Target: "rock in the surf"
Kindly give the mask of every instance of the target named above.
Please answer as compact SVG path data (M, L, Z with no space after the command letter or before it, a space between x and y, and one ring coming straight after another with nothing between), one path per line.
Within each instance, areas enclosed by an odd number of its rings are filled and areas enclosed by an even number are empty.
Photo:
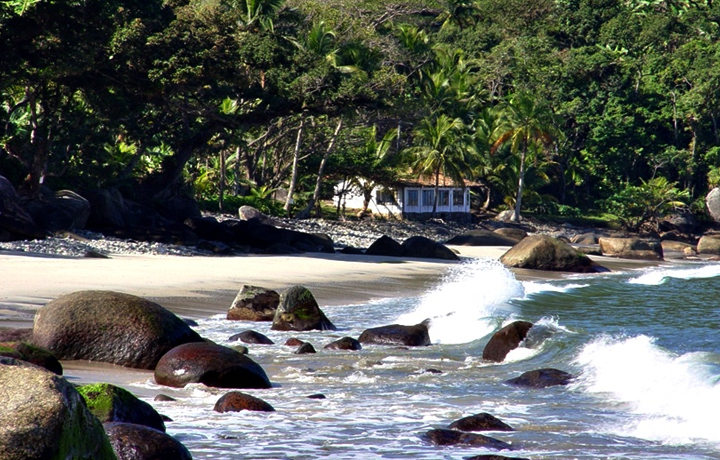
M514 431L513 428L499 419L488 413L483 412L475 415L467 416L453 422L449 425L450 429L462 431Z
M324 346L325 349L342 350L350 350L354 351L361 350L362 346L360 342L354 338L348 337L343 337Z
M280 296L278 292L266 288L248 285L244 285L239 292L234 300L232 305L228 311L226 316L228 320L263 321L272 321L279 303Z
M428 328L429 321L427 320L421 323L412 326L400 325L395 324L367 329L361 333L358 341L363 344L390 345L413 346L427 346L431 344Z
M276 311L271 329L276 330L287 331L330 330L336 330L334 324L325 316L311 292L305 287L296 285L283 292L280 297L280 303Z
M77 391L65 378L34 365L11 358L0 357L0 451L0 459L7 460L47 459L115 460L115 456L102 425L86 406L81 395Z
M510 351L515 350L525 338L533 324L526 321L515 321L496 332L491 338L484 348L482 357L486 360L496 362L502 362Z
M503 450L512 450L512 446L508 443L494 438L479 434L463 432L455 430L445 429L432 429L425 433L423 437L432 444L440 446L453 446L457 445L462 446L482 447L490 449Z
M533 388L544 388L552 386L558 386L567 385L572 382L574 376L564 371L551 368L544 368L523 373L518 377L508 380L504 383L512 385Z
M237 391L231 391L221 397L216 403L214 407L214 411L223 413L226 412L238 412L244 410L253 411L272 412L276 410L268 403L261 399L245 393Z
M59 375L63 375L63 369L61 364L56 357L46 350L25 342L0 342L0 355L25 361L44 368Z
M589 273L604 272L609 271L593 261L587 256L579 252L567 243L559 239L546 235L532 235L523 239L501 256L500 261L506 266L516 268L552 271L559 271L579 273Z
M271 384L263 368L250 358L230 348L214 344L204 343L190 343L179 346L171 350L161 358L155 369L154 377L157 384L175 387L183 387L190 383L202 383L209 387L251 389L271 388Z
M316 349L314 347L311 343L307 342L303 342L294 353L297 354L313 354L317 353Z
M239 340L245 343L252 344L271 345L275 343L265 335L253 330L248 330L234 335L229 338L230 341L234 341Z
M531 460L523 457L508 457L500 455L490 454L483 454L469 457L464 457L464 460Z
M146 426L129 423L112 422L103 424L118 460L152 460L161 459L184 460L192 460L192 456L185 446L173 437L161 431Z
M656 239L641 238L633 237L628 238L606 237L599 238L600 252L605 256L629 259L646 260L663 260L664 256L663 249L660 241Z
M98 383L85 385L78 387L78 391L83 397L89 409L102 423L111 422L120 422L144 425L164 432L166 428L162 417L150 404L141 400L125 389L109 383Z
M57 298L38 310L34 319L33 340L35 344L48 350L61 360L85 360L105 362L133 368L154 369L159 359L172 348L185 343L202 341L201 337L173 313L156 303L133 295L110 291L78 291Z

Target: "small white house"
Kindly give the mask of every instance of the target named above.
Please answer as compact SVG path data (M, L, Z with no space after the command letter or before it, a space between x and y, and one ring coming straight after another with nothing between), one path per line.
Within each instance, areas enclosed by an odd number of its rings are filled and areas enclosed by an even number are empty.
M373 185L368 206L368 210L375 214L389 217L420 220L432 217L435 195L434 183L423 180L415 181L400 181L391 185ZM456 187L450 179L441 177L438 193L437 217L446 218L452 220L464 220L470 218L470 190L466 187ZM346 209L362 209L365 198L362 191L359 187L341 182L335 188L335 206L340 200L340 206Z

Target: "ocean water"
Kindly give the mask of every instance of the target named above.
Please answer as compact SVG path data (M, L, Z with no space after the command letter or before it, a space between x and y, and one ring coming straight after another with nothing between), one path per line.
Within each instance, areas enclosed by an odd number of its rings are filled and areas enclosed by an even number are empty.
M243 323L216 317L199 320L198 333L227 346L229 336L250 328L268 335L277 345L250 345L251 357L263 366L274 385L270 390L243 390L272 404L277 412L215 413L212 406L227 391L193 384L181 390L157 386L150 380L134 384L173 396L177 402L151 402L158 411L172 418L167 431L185 444L196 459L461 459L483 453L537 459L720 459L720 265L698 263L649 268L632 272L570 277L541 283L520 281L496 261L478 260L456 266L435 288L418 297L322 308L339 330L332 332L293 333L270 331L270 323ZM462 417L488 411L516 429L512 432L483 433L512 444L513 450L499 452L477 447L438 447L425 442L421 435L433 428L442 428ZM322 350L324 345L343 336L357 337L366 328L395 323L414 324L428 318L433 346L407 349L367 345L359 352ZM516 319L535 323L528 338L500 364L484 362L480 355L493 332ZM502 383L527 371L547 367L561 369L577 377L571 385L541 389L518 388ZM319 352L313 355L294 355L294 348L282 345L291 335L312 343ZM307 399L307 395L322 393L327 399Z

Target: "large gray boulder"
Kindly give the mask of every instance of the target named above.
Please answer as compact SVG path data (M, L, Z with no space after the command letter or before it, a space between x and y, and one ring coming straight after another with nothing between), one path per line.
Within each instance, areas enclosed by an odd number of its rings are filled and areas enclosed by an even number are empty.
M0 460L117 460L101 423L87 408L81 396L73 386L62 377L33 365L8 358L0 358L0 442Z
M705 200L707 209L712 218L716 221L720 222L720 187L715 187L707 194Z
M697 247L697 251L699 254L712 255L720 255L720 234L709 234L707 235L703 235L698 242Z
M601 237L599 239L600 251L605 256L629 259L646 260L663 260L664 254L660 240L634 237Z
M515 268L582 273L594 273L608 270L594 262L587 256L579 252L565 242L556 238L545 235L533 235L525 238L501 256L500 261L506 266Z
M158 304L136 296L112 291L79 291L56 298L37 311L35 317L32 340L35 344L48 350L61 360L87 360L104 362L141 369L154 369L161 356L180 344L203 341L201 337L176 315Z
M305 287L296 285L283 292L280 297L280 301L274 316L271 329L276 330L287 331L330 330L337 330L334 325L321 310L317 302L311 292Z
M228 320L261 321L272 321L280 301L280 297L279 293L273 290L251 285L244 285L237 295L228 311L226 316Z

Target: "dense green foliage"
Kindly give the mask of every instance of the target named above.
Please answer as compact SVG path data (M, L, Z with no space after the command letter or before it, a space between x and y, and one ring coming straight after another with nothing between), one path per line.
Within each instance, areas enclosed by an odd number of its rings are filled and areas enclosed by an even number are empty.
M199 198L249 195L251 190L287 188L292 179L297 203L333 193L329 183L351 178L359 189L405 176L450 177L459 182L481 183L487 207L547 210L573 215L584 212L613 212L634 228L701 197L720 181L720 6L710 1L656 0L412 0L400 3L336 0L20 0L0 3L0 172L27 194L36 194L43 183L53 188L118 187L125 195L150 190L155 196L191 190Z

